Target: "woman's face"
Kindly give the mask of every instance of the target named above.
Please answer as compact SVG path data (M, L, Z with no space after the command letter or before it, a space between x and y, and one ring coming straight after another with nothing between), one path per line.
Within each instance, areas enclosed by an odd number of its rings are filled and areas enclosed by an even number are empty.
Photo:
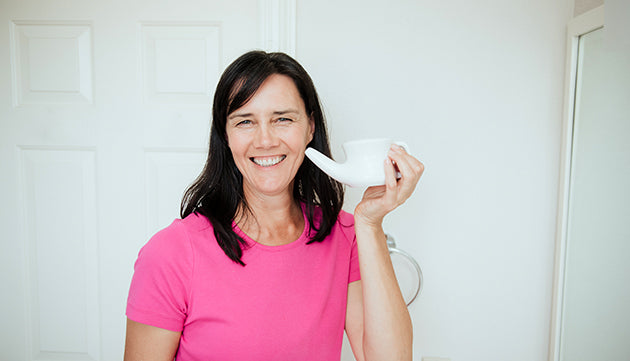
M314 124L307 115L303 101L292 79L285 75L273 74L267 78L249 101L241 107L228 115L226 126L227 139L236 165L243 177L243 190L246 197L283 195L291 194L294 177L303 161L306 146L313 139Z

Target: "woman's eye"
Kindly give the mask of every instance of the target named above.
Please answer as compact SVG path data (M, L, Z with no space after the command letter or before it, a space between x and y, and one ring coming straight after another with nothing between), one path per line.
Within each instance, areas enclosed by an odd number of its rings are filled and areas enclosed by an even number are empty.
M278 121L281 122L292 122L293 120L289 118L281 117L283 118L278 118Z
M248 125L252 123L250 120L243 120L239 122L235 125L238 126L244 126Z

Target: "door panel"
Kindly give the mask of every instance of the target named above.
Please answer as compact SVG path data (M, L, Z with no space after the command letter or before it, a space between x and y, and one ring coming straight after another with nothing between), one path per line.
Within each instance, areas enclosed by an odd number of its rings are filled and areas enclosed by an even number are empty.
M25 213L24 226L26 234L25 245L26 299L24 305L28 318L27 329L33 332L30 341L38 359L53 359L55 354L70 353L83 356L88 359L98 355L99 348L98 263L96 226L97 220L95 193L95 158L93 149L61 149L38 147L29 148L23 147L19 149L22 181L23 205Z

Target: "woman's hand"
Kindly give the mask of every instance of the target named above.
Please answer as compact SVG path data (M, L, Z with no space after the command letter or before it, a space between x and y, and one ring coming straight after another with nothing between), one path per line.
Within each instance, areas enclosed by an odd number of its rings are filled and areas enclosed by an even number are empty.
M424 170L424 165L418 160L409 154L400 146L393 144L388 153L388 159L385 160L385 185L369 187L365 192L361 201L355 209L354 217L356 223L372 227L381 227L383 219L387 214L405 202L412 194ZM401 175L401 179L397 179L396 174L397 170Z

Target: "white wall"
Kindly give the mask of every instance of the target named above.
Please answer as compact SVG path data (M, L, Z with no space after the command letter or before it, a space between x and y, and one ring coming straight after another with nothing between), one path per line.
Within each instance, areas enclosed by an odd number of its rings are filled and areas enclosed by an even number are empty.
M406 141L427 167L415 196L387 219L386 228L397 237L399 247L411 253L423 267L425 282L423 295L410 307L414 323L415 360L425 356L444 356L453 360L516 361L545 360L548 346L563 90L565 35L568 7L564 1L526 0L381 1L299 0L297 20L297 56L314 78L327 114L336 157L343 159L340 144L351 139L386 136ZM351 210L361 195L351 190L345 209Z

